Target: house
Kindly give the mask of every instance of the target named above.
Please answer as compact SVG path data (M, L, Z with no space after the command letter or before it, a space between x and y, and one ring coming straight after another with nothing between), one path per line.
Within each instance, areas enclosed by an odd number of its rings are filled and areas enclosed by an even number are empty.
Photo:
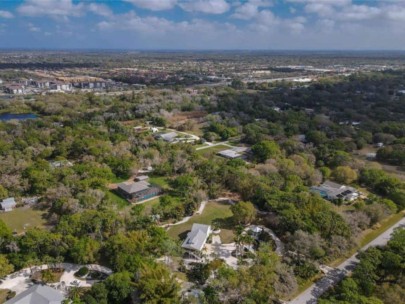
M319 186L311 187L311 191L320 194L320 196L328 200L334 200L341 199L347 201L353 201L357 199L360 195L358 190L350 186L342 185L330 181L326 181Z
M69 83L59 82L59 81L57 82L53 82L50 84L50 88L51 90L62 91L71 91L72 89L72 85Z
M65 298L59 291L45 285L34 285L28 289L9 300L4 303L6 304L60 304Z
M231 159L242 158L246 158L246 153L248 152L249 148L245 147L235 147L235 148L224 150L221 151L216 154L225 158Z
M0 203L1 209L5 212L9 212L13 210L16 206L16 203L14 197L9 198L5 199Z
M161 188L155 186L144 180L143 181L131 182L124 182L117 185L117 191L124 197L129 200L138 202L139 201L145 200L161 194L162 192Z
M156 136L157 139L161 139L167 142L171 142L170 143L175 141L175 138L179 135L175 132L170 132L168 133L160 134Z
M212 231L210 226L208 225L198 224L194 223L191 230L188 234L187 237L183 243L181 247L189 251L189 255L196 257L200 257L199 256L203 249L206 243L208 238Z
M12 84L7 86L6 85L4 92L5 90L5 93L18 95L26 93L25 92L25 87L23 85L17 84Z
M73 163L67 160L62 160L58 161L54 161L50 162L50 166L54 169L58 168L71 167L73 166Z

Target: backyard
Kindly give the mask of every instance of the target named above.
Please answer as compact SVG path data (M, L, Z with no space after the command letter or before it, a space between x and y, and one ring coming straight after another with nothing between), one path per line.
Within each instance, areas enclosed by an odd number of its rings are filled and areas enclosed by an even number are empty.
M201 155L207 158L208 158L214 155L219 152L225 150L230 149L232 148L226 145L220 144L214 146L198 150L196 152Z
M32 208L25 207L23 208L17 208L10 212L0 213L0 219L4 221L4 222L13 232L20 233L24 232L25 229L37 227L43 228L46 224L46 217L45 219L46 212L32 209Z
M193 216L190 220L185 223L178 225L170 227L168 231L169 236L175 239L183 239L186 237L186 233L191 230L192 224L196 223L212 225L214 229L220 228L221 230L220 236L223 243L230 243L234 241L234 233L231 229L232 225L231 221L232 213L230 209L231 205L226 203L216 202L209 202L206 206L202 214L197 215Z

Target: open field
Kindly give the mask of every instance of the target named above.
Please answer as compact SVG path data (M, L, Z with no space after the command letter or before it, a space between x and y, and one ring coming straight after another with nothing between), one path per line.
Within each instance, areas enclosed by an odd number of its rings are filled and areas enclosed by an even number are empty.
M223 243L229 243L233 242L234 238L234 232L230 229L232 225L230 220L232 215L229 204L217 202L209 202L205 208L202 214L193 216L189 221L183 224L178 225L170 227L168 231L169 236L175 239L184 239L187 232L191 230L192 224L196 223L213 225L213 228L219 227L221 230L220 236Z
M19 233L24 232L24 228L28 229L29 228L39 227L42 228L46 225L46 221L45 216L46 212L37 210L33 210L32 208L18 208L10 212L0 213L0 219L4 221L7 226L13 231Z

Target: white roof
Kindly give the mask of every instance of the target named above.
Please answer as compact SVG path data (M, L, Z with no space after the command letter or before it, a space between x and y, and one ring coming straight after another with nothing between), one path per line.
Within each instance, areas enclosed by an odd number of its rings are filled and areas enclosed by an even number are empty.
M64 296L58 291L45 285L35 285L19 294L15 297L4 303L7 304L60 304L64 300Z
M188 234L186 239L183 243L182 246L183 248L195 250L200 251L202 250L210 233L211 233L211 228L209 225L197 224L193 224L192 229Z
M10 198L5 199L0 203L2 207L2 208L13 207L17 204L16 203L14 197L12 197Z

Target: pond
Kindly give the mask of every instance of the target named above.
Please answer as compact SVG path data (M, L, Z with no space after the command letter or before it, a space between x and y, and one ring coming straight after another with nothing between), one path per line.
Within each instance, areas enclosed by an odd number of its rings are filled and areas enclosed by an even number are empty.
M4 114L0 114L0 121L19 120L35 119L39 117L35 114L31 113L18 114L8 113L2 113Z

